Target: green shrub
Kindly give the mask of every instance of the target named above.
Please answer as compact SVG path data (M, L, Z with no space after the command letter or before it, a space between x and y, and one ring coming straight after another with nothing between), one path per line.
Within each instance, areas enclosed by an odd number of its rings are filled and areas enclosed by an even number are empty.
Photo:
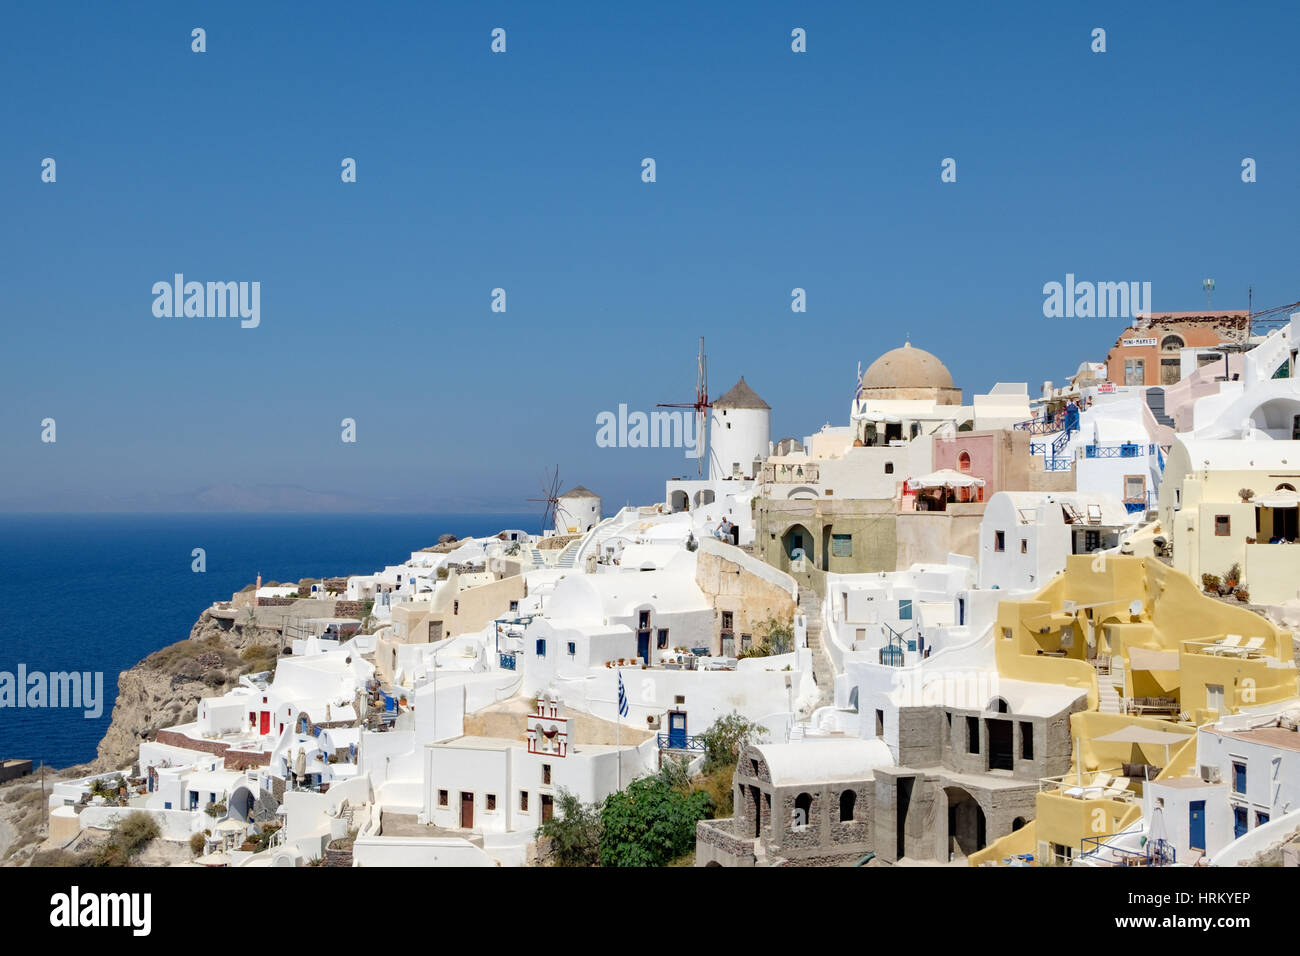
M757 740L766 729L746 719L734 711L719 718L706 730L696 737L704 746L705 758L701 773L709 775L726 768L734 767L743 748Z
M551 861L558 866L599 866L601 855L602 817L600 804L584 805L576 795L561 787L558 796L556 814L537 829L537 837L547 839L550 845Z

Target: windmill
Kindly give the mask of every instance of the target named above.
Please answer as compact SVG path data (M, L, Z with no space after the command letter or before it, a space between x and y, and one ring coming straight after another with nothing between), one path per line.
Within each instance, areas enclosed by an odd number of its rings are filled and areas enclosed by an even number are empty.
M699 347L697 359L697 380L695 401L691 403L657 403L656 407L667 408L690 408L696 411L696 435L701 453L707 446L705 428L705 414L712 406L708 393L707 366L707 357L704 347L704 339L702 335L699 340ZM697 459L697 471L701 476L704 456L702 453Z
M557 464L553 477L548 469L544 474L541 490L543 496L525 499L529 501L545 503L542 524L543 533L554 524L559 505L558 493L560 485L559 468Z

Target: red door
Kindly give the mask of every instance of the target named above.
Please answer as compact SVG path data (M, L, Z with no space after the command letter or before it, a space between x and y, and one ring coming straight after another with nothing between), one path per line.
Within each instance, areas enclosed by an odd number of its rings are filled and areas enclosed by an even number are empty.
M473 793L461 792L461 803L460 824L462 829L472 829L474 824L474 798Z
M263 711L260 716L260 734L268 734L270 727L270 713Z

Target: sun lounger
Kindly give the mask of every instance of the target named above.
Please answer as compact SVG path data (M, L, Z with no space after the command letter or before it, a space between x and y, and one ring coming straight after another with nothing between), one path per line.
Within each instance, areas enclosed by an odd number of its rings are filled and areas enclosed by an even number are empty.
M1217 654L1234 653L1237 648L1239 648L1243 640L1242 635L1227 635L1224 640L1217 642L1217 644L1213 649L1213 653Z
M1111 785L1105 788L1104 795L1108 797L1119 798L1127 793L1129 780L1127 777L1120 777L1114 779Z

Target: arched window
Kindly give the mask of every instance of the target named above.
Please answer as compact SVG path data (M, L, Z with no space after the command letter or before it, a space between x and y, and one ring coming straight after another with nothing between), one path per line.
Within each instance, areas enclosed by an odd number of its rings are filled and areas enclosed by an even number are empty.
M845 790L840 794L839 801L839 822L852 822L854 818L854 812L856 800L856 793L852 790Z
M962 451L958 457L958 469L963 472L969 472L971 467L971 458L968 452Z
M794 802L793 829L802 829L810 824L812 795L805 792L797 795Z
M1297 489L1291 484L1285 482L1278 485L1275 490L1282 491L1289 491L1293 492Z
M1160 346L1162 351L1168 352L1177 351L1185 347L1184 341L1180 336L1171 334L1164 337L1161 341Z

